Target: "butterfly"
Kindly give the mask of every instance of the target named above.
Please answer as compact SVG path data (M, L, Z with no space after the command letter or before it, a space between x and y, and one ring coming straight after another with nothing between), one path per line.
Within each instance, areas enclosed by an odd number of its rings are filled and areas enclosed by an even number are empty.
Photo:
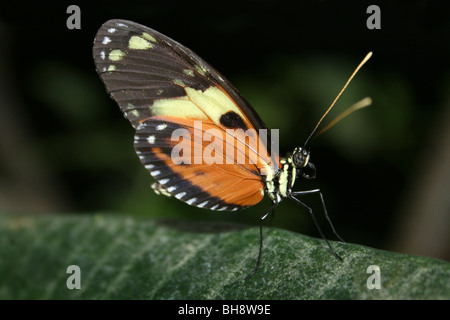
M324 236L318 225L311 208L297 198L302 195L315 193L320 195L325 215L331 225L320 189L301 191L292 191L297 177L312 179L316 174L316 169L310 158L310 151L306 146L312 134L302 147L297 147L283 159L279 157L277 148L272 144L272 135L258 114L232 84L223 76L195 53L179 43L152 29L134 22L123 20L109 20L100 27L94 40L93 55L97 71L111 96L118 104L125 117L135 129L134 145L136 153L144 166L156 180L152 187L156 193L175 198L195 207L220 211L236 211L255 205L266 195L272 200L272 206L260 220L260 245L256 266L250 276L254 274L260 264L263 244L262 223L284 199L291 199L308 210L320 232L335 256L341 259Z

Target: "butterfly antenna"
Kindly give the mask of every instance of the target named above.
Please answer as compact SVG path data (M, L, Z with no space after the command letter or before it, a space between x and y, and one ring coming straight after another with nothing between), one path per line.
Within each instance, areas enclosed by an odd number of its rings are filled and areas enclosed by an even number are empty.
M338 116L325 127L316 133L312 138L314 139L314 138L328 130L339 122L346 117L355 111L371 105L372 104L372 100L370 97L366 97L353 105L347 109Z
M322 116L309 136L306 140L304 144L304 146L306 146L311 138L313 137L317 129L325 117L333 107L350 82L362 66L371 58L373 52L369 52L355 70L347 81L346 83L334 100L330 106Z

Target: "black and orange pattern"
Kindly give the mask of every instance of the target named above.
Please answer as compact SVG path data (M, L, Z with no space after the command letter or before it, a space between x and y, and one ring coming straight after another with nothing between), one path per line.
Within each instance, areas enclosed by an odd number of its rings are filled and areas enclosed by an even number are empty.
M96 36L93 49L94 59L98 72L112 98L118 103L123 113L136 130L135 141L135 149L143 165L158 182L154 187L157 192L172 196L191 205L207 209L233 211L253 205L261 201L265 193L265 180L276 175L280 163L270 166L276 155L270 153L270 132L264 141L260 141L258 133L260 129L266 129L264 123L250 105L230 83L207 63L188 48L154 30L130 21L118 20L110 20L101 27ZM222 144L223 154L214 154L215 158L224 158L220 163L208 163L195 159L194 147L203 152L209 147L209 141L203 141L199 144L193 138L197 134L201 135L211 129L219 130L220 134L214 136L215 143ZM172 150L178 142L173 142L172 133L178 129L184 129L191 134L183 140L187 148L192 148L190 163L177 164L177 159L173 157ZM234 158L240 153L244 153L245 159L256 158L256 162L237 163ZM194 121L201 121L203 133L194 132ZM230 162L230 155L224 151L231 146L235 149ZM255 145L264 146L257 150L251 147Z

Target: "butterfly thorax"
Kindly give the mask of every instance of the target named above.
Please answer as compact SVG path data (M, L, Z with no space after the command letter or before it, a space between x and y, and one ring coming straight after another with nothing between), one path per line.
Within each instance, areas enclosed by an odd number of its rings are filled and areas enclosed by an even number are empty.
M311 179L315 177L315 166L309 161L310 157L310 152L302 147L296 147L293 152L286 157L281 159L280 162L281 167L275 175L267 175L264 181L265 183L265 192L274 203L280 202L285 198L289 197L299 172L304 178Z

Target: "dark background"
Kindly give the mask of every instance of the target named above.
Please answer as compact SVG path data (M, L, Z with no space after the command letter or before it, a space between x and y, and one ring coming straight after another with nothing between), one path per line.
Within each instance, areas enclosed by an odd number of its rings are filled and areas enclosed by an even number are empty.
M141 218L166 218L229 221L255 225L271 204L267 199L252 208L236 213L213 212L191 207L177 200L155 195L149 187L153 180L140 163L133 149L133 130L109 96L95 71L92 55L92 43L97 30L107 19L118 18L132 20L157 30L192 49L228 78L250 102L269 127L280 129L280 152L284 154L301 145L355 68L368 51L374 51L372 59L363 67L326 120L325 124L358 100L370 95L374 102L371 107L357 112L311 143L312 159L319 171L315 181L297 181L296 190L322 188L331 218L340 234L346 241L384 249L430 256L450 260L450 94L450 15L445 1L374 2L314 1L144 1L70 2L61 1L57 4L17 3L2 5L0 18L0 212L12 214L92 214L98 212L131 215ZM287 201L279 207L272 225L314 236L319 236L307 212ZM368 30L366 7L375 3L381 8L381 30ZM81 30L68 30L66 8L75 3L81 8ZM318 196L302 199L312 206L327 235L333 239L322 213Z

